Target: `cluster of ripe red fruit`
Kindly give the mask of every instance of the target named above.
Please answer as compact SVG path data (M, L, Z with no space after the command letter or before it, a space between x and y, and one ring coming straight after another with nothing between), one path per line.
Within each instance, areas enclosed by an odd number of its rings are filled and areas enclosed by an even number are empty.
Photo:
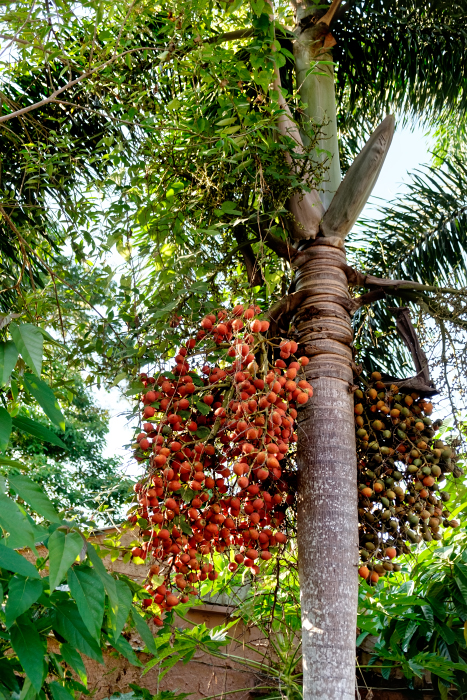
M146 390L142 398L144 431L137 436L134 455L137 460L147 463L147 475L135 486L138 502L129 518L132 524L139 523L143 541L132 550L133 560L142 564L150 554L157 561L150 567L145 605L156 613L155 622L162 625L160 613L188 600L187 593L196 594L194 583L217 578L212 559L214 553L224 554L229 571L234 572L242 564L257 575L260 561L269 561L285 542L286 509L293 503L294 466L286 459L291 446L297 439L294 427L298 407L308 401L313 392L303 369L309 358L292 359L298 348L294 341L269 339L266 335L270 323L256 318L261 309L252 306L246 309L239 305L230 314L223 309L202 319L200 332L178 351L172 371L166 371L157 378L140 375ZM212 358L212 364L203 364L198 357Z

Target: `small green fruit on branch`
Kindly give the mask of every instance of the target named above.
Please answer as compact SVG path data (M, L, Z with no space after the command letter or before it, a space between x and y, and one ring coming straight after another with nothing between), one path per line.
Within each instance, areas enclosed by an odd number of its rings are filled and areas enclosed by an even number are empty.
M394 384L387 388L380 373L374 371L369 382L354 392L359 486L359 520L360 558L363 563L359 570L360 576L375 585L382 576L401 567L392 561L400 554L410 552L410 543L428 542L442 539L442 528L455 528L459 526L458 521L452 520L445 504L449 501L449 493L440 491L439 483L451 475L456 479L464 473L456 464L456 453L453 445L436 438L436 432L442 421L432 422L430 416L434 406L418 394Z

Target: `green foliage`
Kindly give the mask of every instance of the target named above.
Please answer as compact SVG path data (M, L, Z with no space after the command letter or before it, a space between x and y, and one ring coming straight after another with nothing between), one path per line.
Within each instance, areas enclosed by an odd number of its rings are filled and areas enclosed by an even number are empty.
M102 568L102 563L92 544L88 542L86 551L86 538L70 521L62 521L58 530L55 525L36 526L35 538L46 543L47 556L37 558L35 566L22 555L0 542L0 587L5 605L0 615L0 625L5 631L0 633L0 650L2 654L0 665L0 692L7 698L14 691L32 698L44 691L50 691L54 698L72 697L75 690L86 694L86 671L80 653L102 663L102 652L109 644L122 653L135 665L142 665L122 633L124 627L138 617L137 629L147 641L147 647L157 655L157 649L138 604L146 594L144 588L134 583L129 587L125 577L116 580ZM111 582L118 593L112 604L104 592L102 577ZM60 653L50 652L47 645L52 635L60 644ZM11 535L18 539L20 535L15 524L10 524ZM73 680L70 668L77 673L80 681ZM112 618L118 619L118 630L111 622ZM16 671L26 675L15 676ZM92 552L91 560L85 556ZM67 581L69 590L62 584ZM128 613L133 605L132 616Z
M16 471L4 470L14 476L17 469L26 471L29 477L46 489L56 508L86 517L100 508L100 521L108 522L107 510L110 517L118 517L133 482L122 474L120 458L103 458L102 453L108 429L108 412L94 405L79 376L68 383L71 399L67 412L67 424L65 429L53 426L46 427L46 419L42 410L33 403L34 394L21 394L21 377L17 378L20 392L17 401L18 413L12 420L13 431L7 446L7 455L15 460ZM37 513L53 521L51 514L42 513L32 502L28 501ZM55 393L61 395L68 401L68 395L60 389L59 381ZM45 382L41 381L51 396L56 396ZM25 402L19 407L20 396ZM60 365L55 365L55 369L60 371Z
M358 228L349 238L348 247L352 263L367 274L394 279L411 279L426 286L426 290L402 291L393 299L393 305L411 305L427 354L433 356L432 366L443 394L450 394L451 387L463 395L464 374L458 361L465 343L463 332L467 327L465 304L467 281L464 250L467 243L467 168L462 157L453 155L438 165L428 165L413 173L402 198L379 207L377 218L363 220ZM361 308L354 317L354 326L357 331L356 345L360 360L370 369L382 369L396 376L401 376L401 368L405 366L407 374L412 373L411 361L396 332L395 323L387 299ZM441 365L437 373L435 368L437 363Z
M343 142L346 166L350 153L354 156L364 134L388 113L395 112L405 121L416 119L431 125L447 124L451 121L463 120L467 103L466 98L467 65L464 60L457 60L458 52L464 53L467 39L461 18L465 16L465 3L461 0L450 4L436 1L405 0L396 6L383 0L359 0L348 4L333 28L337 43L332 56L336 62L338 95L337 102L341 127L348 136Z
M370 665L379 659L389 666L385 674L388 678L391 668L401 668L406 678L421 677L426 669L448 687L452 683L464 694L467 689L467 650L465 634L467 618L467 535L465 531L446 537L442 547L429 546L419 553L415 565L400 575L391 576L389 580L377 586L376 591L365 583L360 586L360 612L358 625L362 632L360 643L367 634L377 635L378 639Z

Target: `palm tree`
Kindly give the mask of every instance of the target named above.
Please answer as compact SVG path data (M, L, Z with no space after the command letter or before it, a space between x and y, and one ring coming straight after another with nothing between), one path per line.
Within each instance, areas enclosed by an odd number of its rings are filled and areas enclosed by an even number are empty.
M269 314L275 328L286 333L292 322L298 342L310 359L306 374L314 389L313 401L300 413L298 452L298 543L300 567L305 700L349 700L355 696L355 645L358 547L357 476L352 393L355 367L351 313L362 323L387 327L389 314L382 299L425 304L436 322L462 321L462 313L451 319L449 308L439 299L454 298L465 281L465 169L460 159L414 182L408 203L396 205L377 222L365 223L365 237L351 231L370 195L391 142L395 122L392 111L402 120L419 119L432 128L464 115L467 99L466 35L463 25L467 3L373 0L334 0L324 6L311 0L292 2L293 27L284 26L285 7L253 2L253 13L239 1L225 8L225 17L206 3L194 8L181 0L171 13L156 6L134 15L127 45L139 47L137 26L148 43L165 49L156 60L153 53L133 65L105 72L105 79L119 85L100 106L109 113L120 106L126 79L135 92L124 97L144 126L129 144L121 133L121 152L141 154L140 195L135 175L113 189L133 206L135 241L146 264L146 308L157 307L138 323L138 336L150 335L154 354L156 330L164 347L177 336L165 321L177 308L198 311L206 302L206 292L221 299L227 289L249 296L245 280L238 282L235 262L241 255L253 293L266 305L274 275L282 280L280 298ZM390 370L406 356L389 334L377 349L363 334L362 359ZM144 74L144 95L158 93L153 105L139 107L134 83ZM147 115L152 109L164 127L154 131ZM251 122L233 137L236 122L247 114ZM420 391L432 389L419 376L412 382ZM109 222L115 235L124 230L117 217ZM134 305L125 299L121 304L126 320ZM347 264L345 242L359 271ZM92 25L88 45L100 47ZM352 299L351 289L368 290ZM274 64L272 83L266 69ZM253 19L252 26L243 24L246 15ZM119 214L120 199L110 209ZM76 89L86 91L85 79Z

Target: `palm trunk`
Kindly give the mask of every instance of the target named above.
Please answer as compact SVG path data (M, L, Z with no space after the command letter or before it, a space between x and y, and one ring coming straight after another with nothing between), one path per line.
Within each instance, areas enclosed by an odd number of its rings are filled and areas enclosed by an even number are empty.
M322 47L323 41L320 37L320 28L311 27L302 32L297 31L297 38L294 44L294 53L297 79L297 83L302 101L306 105L305 113L314 124L321 125L321 136L318 141L317 146L321 152L314 155L315 159L324 162L328 169L324 180L320 185L320 196L325 209L328 208L341 181L335 90L334 69L332 63L332 52ZM295 20L297 25L309 15L313 15L319 11L314 4L310 6L306 3L296 5ZM307 74L317 61L326 62L317 64L311 73ZM308 140L304 133L302 137L306 146Z
M302 350L311 359L305 374L315 390L313 398L299 413L297 457L298 473L298 500L297 517L303 652L303 700L352 700L355 696L355 650L358 592L358 530L356 449L352 392L353 377L352 330L348 311L350 298L345 262L344 241L364 206L376 181L390 145L394 129L394 118L388 116L373 133L341 182L339 163L334 82L332 70L322 77L307 73L316 57L329 59L328 47L334 42L328 28L341 0L333 0L326 14L314 22L307 16L321 11L312 0L291 0L296 9L296 39L294 43L298 83L302 99L307 105L308 116L318 120L328 118L326 148L332 157L330 174L319 197L315 190L291 197L289 207L295 223L291 233L295 247L290 249L268 232L266 244L286 259L291 259L297 268L294 293L270 313L276 324L287 308L295 309L295 324ZM299 132L281 92L280 75L276 69L274 87L282 111L278 124L281 133L291 135L297 144L296 153L304 152L304 136Z
M299 415L298 434L298 542L302 629L303 671L303 700L350 700L355 698L355 651L358 581L357 571L358 551L357 478L353 399L349 390L353 382L350 316L342 302L349 298L348 283L343 267L345 256L343 248L328 245L332 242L342 245L342 241L317 239L311 259L297 270L295 289L310 291L294 318L301 343L310 359L306 374L314 389L314 397ZM326 121L319 147L330 152L328 176L320 186L320 195L324 208L328 209L341 180L338 145L333 66L319 66L318 71L326 75L307 74L316 59L332 61L331 53L323 51L319 28L314 25L304 31L298 30L294 48L298 84L307 115L316 123ZM296 5L296 26L315 9L306 2Z
M304 700L350 700L355 698L355 645L358 581L356 564L358 560L356 454L352 395L349 391L353 379L351 343L352 337L349 314L339 301L349 297L347 279L341 268L346 259L343 250L325 245L316 245L312 259L297 271L296 288L310 290L295 319L301 342L310 358L306 376L314 388L314 397L300 413L298 427L298 460L299 480L298 503L298 542L302 621Z

